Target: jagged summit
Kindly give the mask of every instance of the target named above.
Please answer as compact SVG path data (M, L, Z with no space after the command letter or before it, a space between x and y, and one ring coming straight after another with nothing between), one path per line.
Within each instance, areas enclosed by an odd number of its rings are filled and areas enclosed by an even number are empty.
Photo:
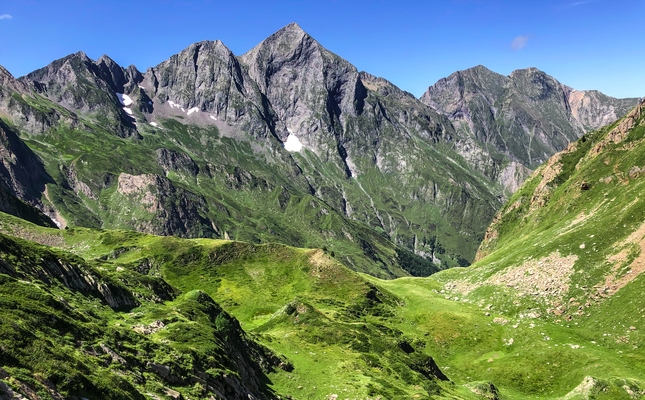
M306 32L301 28L299 24L295 22L292 22L275 32L277 33L274 34L278 34L281 32L286 32L301 33L306 34Z
M319 43L303 30L295 23L291 23L272 34L239 58L246 64L253 63L254 60L263 59L265 55L270 55L271 59L278 58L276 59L290 58L309 55L312 51L321 50Z

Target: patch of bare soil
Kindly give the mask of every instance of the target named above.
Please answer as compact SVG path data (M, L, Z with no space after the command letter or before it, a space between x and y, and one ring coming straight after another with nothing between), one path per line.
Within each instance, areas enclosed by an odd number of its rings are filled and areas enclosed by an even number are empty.
M623 249L616 254L609 257L608 261L613 264L612 271L605 278L604 286L597 289L602 293L606 295L612 295L636 278L645 271L645 222L622 243L618 247ZM628 271L619 276L618 273L624 267L630 252L635 244L638 248L639 253L636 257L628 266Z
M579 257L575 255L563 257L557 251L537 260L528 260L520 265L510 267L496 273L481 283L475 283L465 280L458 280L446 285L446 289L466 295L478 287L485 284L503 286L513 288L523 295L537 296L546 300L555 305L560 303L563 295L569 290L570 277L574 272L573 266Z
M310 273L312 276L325 279L331 277L335 274L337 267L332 259L322 250L319 249L312 252L309 258L309 262L312 266Z
M574 271L573 267L578 258L575 254L563 257L556 251L543 258L536 260L528 260L521 265L513 268L508 268L495 274L488 279L485 283L497 285L503 285L513 288L526 295L532 295L550 299L557 299L564 295L569 289L570 278Z

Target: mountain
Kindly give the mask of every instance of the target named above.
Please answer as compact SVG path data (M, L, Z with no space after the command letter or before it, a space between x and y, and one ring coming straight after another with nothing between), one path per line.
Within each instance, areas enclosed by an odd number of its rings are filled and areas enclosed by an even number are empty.
M504 185L511 193L516 190L531 171L588 131L595 130L616 120L636 105L638 99L616 99L595 91L578 91L562 84L552 77L535 68L531 68L513 71L509 76L500 75L482 66L478 66L467 70L456 72L430 86L420 100L450 118L460 135L456 148L473 165L488 176Z
M487 222L499 206L498 189L475 172L447 145L452 139L451 122L386 81L361 72L320 45L293 23L281 30L241 57L236 57L220 42L199 42L142 74L131 67L124 70L105 56L94 62L81 53L70 55L11 83L22 90L13 92L5 109L7 122L40 157L54 182L47 185L49 200L59 223L92 227L127 228L163 235L230 237L256 242L277 241L299 246L328 247L344 257L346 263L356 269L381 276L428 274L449 265L466 264L473 257ZM299 152L288 151L284 145L292 137L303 145ZM292 80L283 89L279 85L287 76Z
M511 189L535 166L488 145L486 140L475 140L448 117L389 82L357 69L325 48L295 24L289 24L238 58L220 41L196 43L142 74L134 67L123 68L105 55L95 62L79 51L16 80L3 69L0 114L8 130L16 134L37 159L36 183L16 178L19 174L1 171L6 182L12 181L11 195L41 210L61 226L80 226L109 229L131 229L152 234L191 237L233 238L256 243L279 242L296 246L329 248L350 268L382 277L428 275L441 269L471 263L489 222ZM589 123L603 119L595 112L605 106L578 107L577 115ZM534 109L521 108L536 115L535 124L547 124L551 115L535 111L546 107L535 99ZM557 135L544 141L547 154L567 144ZM520 144L526 132L514 131Z

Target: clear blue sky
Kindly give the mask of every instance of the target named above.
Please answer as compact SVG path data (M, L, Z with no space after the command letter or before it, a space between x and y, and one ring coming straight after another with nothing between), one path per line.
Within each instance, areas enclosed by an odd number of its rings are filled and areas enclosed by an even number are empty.
M243 54L266 37L290 22L296 22L325 47L352 62L357 68L385 78L419 97L431 84L455 71L481 64L504 75L518 68L537 67L576 89L597 89L616 97L645 97L645 81L642 72L645 66L645 0L547 0L541 1L463 0L419 1L399 0L236 1L194 0L108 0L1 0L0 5L0 64L16 76L21 76L68 54L82 50L95 59L106 53L123 66L134 64L142 71L161 62L194 42L220 39L237 55Z

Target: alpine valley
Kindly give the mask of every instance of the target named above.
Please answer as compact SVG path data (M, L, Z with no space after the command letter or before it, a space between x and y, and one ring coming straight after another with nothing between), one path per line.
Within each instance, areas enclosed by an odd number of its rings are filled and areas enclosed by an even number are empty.
M121 67L105 55L95 61L79 51L18 79L0 68L0 399L399 399L424 398L505 399L629 399L645 397L644 250L645 104L637 99L615 99L596 91L576 91L533 67L502 76L479 65L435 82L419 100L384 79L363 72L325 48L295 24L289 24L240 57L219 41L198 42L147 71Z

